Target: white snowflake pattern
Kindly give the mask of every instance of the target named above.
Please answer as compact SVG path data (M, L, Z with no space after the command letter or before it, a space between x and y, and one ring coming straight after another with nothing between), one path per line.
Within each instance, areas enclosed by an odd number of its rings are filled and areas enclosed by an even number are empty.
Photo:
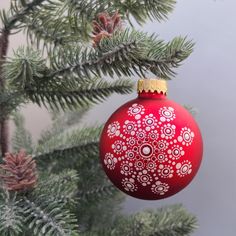
M143 144L139 146L139 154L143 159L148 160L151 158L154 153L154 149L152 145L151 146L148 142L144 142Z
M127 175L131 175L133 172L133 163L128 161L124 161L123 163L122 161L120 168L121 166L121 170L120 173L127 176Z
M151 184L152 180L152 178L150 174L148 174L147 170L142 170L144 171L139 172L137 178L138 182L140 182L142 186L146 186Z
M155 129L157 126L157 121L156 117L152 114L148 114L150 115L146 115L142 122L143 126L144 126L146 131L149 131Z
M141 117L141 115L143 115L145 110L143 105L141 105L136 103L134 104L130 107L129 107L128 111L128 115L130 116L134 116L136 120L140 119Z
M152 185L151 189L153 193L159 195L164 195L167 191L168 193L169 187L170 186L166 183L162 183L161 181L156 181L155 184Z
M154 161L151 161L147 162L146 166L147 170L151 172L155 172L157 168L157 166L155 162Z
M177 173L180 177L184 177L185 175L193 173L192 172L192 165L190 161L186 160L181 163L177 163L176 166L177 171L176 171Z
M157 140L159 138L159 134L157 130L151 130L148 136L151 140Z
M112 148L116 154L120 154L127 150L127 147L124 141L119 140L115 141L112 145Z
M108 169L113 170L115 167L115 165L117 162L118 161L117 158L115 158L113 154L109 153L106 153L104 160L104 163Z
M167 153L168 153L169 158L171 158L173 160L177 160L181 157L184 156L185 152L183 149L184 148L179 145L173 145L171 149L168 149Z
M174 113L174 109L171 107L162 107L164 108L160 108L159 111L160 117L160 121L163 122L167 121L168 122L173 121L176 117L176 115Z
M153 142L153 143L159 151L164 151L168 148L169 144L166 140L160 140L156 142Z
M137 134L136 132L136 137L141 140L142 140L146 137L146 133L145 130L141 129L138 129Z
M161 176L163 178L172 178L173 176L174 171L172 166L168 165L166 165L160 164L159 167L158 172L159 176Z
M174 137L175 133L176 126L174 125L169 124L165 124L162 128L161 126L161 138L170 139L172 139Z
M127 152L126 150L125 157L125 158L130 159L134 159L135 155L133 151L129 150Z
M120 135L120 125L118 121L116 121L108 125L108 127L107 131L108 137L113 138L111 137L118 136Z
M124 178L121 182L123 187L124 187L125 190L129 192L133 192L137 191L138 188L136 184L135 185L135 180L132 178Z
M135 161L134 165L136 170L138 171L143 170L145 166L143 162L144 161L138 160L136 161Z
M158 154L157 155L157 161L160 163L164 163L162 162L168 161L167 155L164 153L160 153Z
M136 143L136 139L134 137L130 137L126 139L126 144L127 142L128 147L133 147Z
M192 144L195 134L194 136L194 132L191 131L190 128L185 127L183 128L182 129L180 135L181 136L178 136L177 140L182 143L182 145L190 146Z
M137 130L137 124L133 121L126 120L124 123L123 127L123 131L125 134L129 134L133 136L134 136Z

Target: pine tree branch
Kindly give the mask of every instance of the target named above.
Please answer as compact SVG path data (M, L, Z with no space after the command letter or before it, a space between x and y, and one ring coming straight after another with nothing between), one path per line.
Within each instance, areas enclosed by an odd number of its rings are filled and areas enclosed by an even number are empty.
M45 153L37 155L35 157L39 166L45 166L45 167L49 166L49 167L51 171L55 171L59 169L68 168L72 168L76 166L80 162L80 158L85 158L90 156L91 158L91 153L97 151L98 147L98 143L96 142L91 142L89 143L83 144L75 146L67 147L68 148L55 149L50 152ZM46 166L45 165L47 162Z
M60 170L64 168L76 168L82 163L84 159L89 158L91 159L92 156L98 156L98 148L99 140L101 129L101 127L92 127L90 128L78 129L70 133L67 133L55 136L45 142L40 144L37 148L37 152L34 156L39 166L44 169L49 167L51 171L56 171Z
M83 204L84 202L99 201L99 200L104 201L104 199L114 196L114 194L116 194L118 190L114 186L114 185L110 183L111 184L105 184L101 186L96 187L98 188L94 188L91 190L86 191L80 190L78 191L77 195L80 201L80 204Z
M167 19L169 13L173 11L174 6L176 2L175 0L136 0L132 1L127 0L123 1L113 1L116 8L121 10L121 12L125 12L129 20L131 16L140 24L144 23L148 19L154 19L160 21Z
M117 40L116 42L110 42L110 45L101 46L99 50L87 50L82 51L81 48L75 49L75 48L59 52L57 56L56 52L52 61L52 66L55 71L47 76L52 79L53 77L67 75L71 73L77 73L77 76L82 79L86 78L91 77L91 73L100 77L101 73L108 74L113 77L114 76L114 72L119 75L123 74L127 76L132 74L129 66L132 67L130 60L137 58L138 54L137 40L134 34L132 40L131 37L126 39L126 41ZM67 64L63 64L65 58L69 58ZM127 66L123 66L126 62ZM116 63L114 62L119 62L120 64ZM122 60L123 62L121 66Z
M7 89L4 93L0 93L0 107L2 108L2 112L0 114L0 120L4 119L5 117L9 117L13 112L17 110L17 109L21 104L25 102L25 100L23 96L22 97L22 92L12 91L8 91Z
M67 43L89 41L91 38L91 24L98 14L102 12L106 12L113 13L118 10L123 19L128 19L131 23L130 19L131 15L138 23L143 23L148 19L156 19L160 21L166 19L168 15L173 9L175 2L174 0L163 0L127 1L129 0L121 1L96 0L84 1L76 1L71 0L67 1L59 1L55 4L48 7L44 7L43 11L39 11L30 16L23 21L24 25L27 29L27 34L31 41L39 45L40 42L50 50L50 48L58 45L63 46Z
M71 109L81 107L88 106L95 103L101 102L109 96L114 93L123 94L127 94L131 92L133 87L133 83L128 80L120 80L113 82L108 82L98 79L93 80L89 81L82 84L74 83L68 86L68 84L64 82L65 85L59 85L53 86L56 88L49 88L49 86L45 86L44 88L40 89L34 88L36 89L30 88L26 89L25 92L31 101L38 104L39 106L43 105L52 109L60 110L61 109L66 110L67 108Z
M57 80L64 76L71 76L75 74L80 79L91 77L91 73L100 77L103 74L114 78L114 75L121 76L121 75L130 76L135 73L141 75L148 70L156 75L166 79L169 79L175 75L173 68L177 68L193 51L193 44L192 42L180 37L174 39L168 43L165 43L154 36L149 36L146 34L139 32L126 30L126 31L115 34L110 38L106 38L101 41L98 48L94 50L89 50L81 51L80 47L76 50L75 48L66 48L66 51L60 50L53 55L56 59L52 60L52 67L55 71L47 76L50 78L58 76ZM65 58L68 58L65 64Z
M33 230L35 235L54 236L59 236L78 235L76 232L76 221L73 215L64 209L56 202L51 201L46 198L34 201L29 199L25 197L23 202L24 206L25 221L29 226L29 228Z
M174 206L163 208L156 210L151 210L142 212L129 216L119 216L113 224L114 226L108 229L96 232L95 230L95 235L101 235L106 236L111 235L117 236L121 235L132 236L187 236L191 234L197 227L196 219L193 215L189 213L180 205L174 205Z
M22 233L23 229L23 212L19 205L20 202L16 199L14 195L11 199L8 192L4 192L6 193L1 193L4 200L5 201L0 202L0 235L18 236Z
M24 2L26 1L20 0L20 3L11 1L11 8L10 10L12 15L9 18L7 15L4 10L1 12L0 17L1 18L4 25L4 29L8 31L9 31L14 28L16 23L20 21L24 17L27 15L33 10L39 6L41 6L43 2L49 1L47 0L32 0L32 1L28 3Z
M37 187L33 192L34 198L46 198L52 202L57 202L59 205L64 207L67 206L75 205L77 199L76 194L77 190L78 176L76 172L77 171L69 170L64 170L57 175L53 174L48 175L44 173L44 174L41 178L39 183Z

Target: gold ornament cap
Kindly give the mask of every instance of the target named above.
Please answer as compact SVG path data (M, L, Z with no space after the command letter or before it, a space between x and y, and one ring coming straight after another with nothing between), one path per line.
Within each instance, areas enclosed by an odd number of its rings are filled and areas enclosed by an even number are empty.
M166 94L168 90L167 85L167 84L166 80L158 79L141 79L139 80L138 81L138 87L137 89L139 93L143 92L154 92Z

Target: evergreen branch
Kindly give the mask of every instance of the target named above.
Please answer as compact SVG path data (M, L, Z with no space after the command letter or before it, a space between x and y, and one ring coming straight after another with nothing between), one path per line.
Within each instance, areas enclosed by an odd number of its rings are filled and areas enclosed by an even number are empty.
M87 50L81 51L80 47L77 50L68 48L61 50L55 52L52 62L52 67L54 71L47 77L53 77L57 76L60 81L62 76L73 76L74 78L78 77L80 79L91 77L91 73L100 77L103 74L114 78L114 75L121 76L121 75L130 76L135 73L140 75L149 70L157 76L168 79L175 75L173 68L177 68L191 53L193 49L193 43L185 38L178 37L168 43L165 43L154 36L149 36L146 34L140 32L127 30L123 32L116 33L110 38L105 38L100 42L99 47L94 50Z
M84 107L86 108L81 108L76 110L63 112L59 113L58 111L50 111L51 116L53 121L52 125L46 129L42 132L40 137L38 141L38 145L41 146L46 143L50 140L59 135L65 130L71 128L71 126L76 126L83 117L87 112L88 111L88 107ZM63 130L62 128L63 126Z
M62 206L68 205L75 204L76 201L75 194L76 196L78 177L76 171L70 170L66 171L61 171L58 175L52 174L48 175L44 174L41 179L37 187L33 192L34 197L36 198L40 197L41 198L46 198L51 201L53 202L57 202L57 203Z
M177 37L171 41L164 46L165 47L161 46L159 47L155 44L159 43L154 40L150 43L150 46L146 57L141 60L143 60L142 64L148 63L147 64L149 65L149 69L152 73L156 74L160 74L158 75L163 78L170 79L170 76L175 76L176 74L173 70L173 68L176 68L180 66L182 61L184 61L193 51L194 42L188 41L185 39L187 38Z
M129 20L130 16L132 16L139 23L143 23L148 19L155 19L159 21L167 19L169 13L173 11L174 6L176 2L175 0L136 0L132 1L126 0L124 1L113 1L116 7L122 11L120 12L125 12Z
M100 198L102 201L107 198L114 196L114 194L116 194L118 190L114 186L114 185L110 183L111 184L106 184L98 187L91 190L86 191L80 190L78 191L77 195L79 199L80 203L80 204L84 204L84 202L99 201Z
M191 234L197 227L196 218L185 210L181 205L177 205L166 208L168 207L152 211L152 210L141 212L131 216L125 216L117 218L116 222L114 222L114 226L107 230L102 230L99 232L95 232L96 235L101 235L105 236L112 235L116 236L120 235L133 236L187 236Z
M8 58L8 59L4 65L3 69L4 75L10 87L21 91L35 83L36 83L39 87L46 73L47 73L46 60L43 59L40 51L36 51L31 48L27 47L28 48L20 47L14 52L14 57L12 58Z
M101 1L99 0L79 1L75 1L71 0L67 2L70 14L75 14L79 16L85 20L90 21L96 17L98 13L104 12L106 11L110 13L115 11L118 9L120 14L124 17L128 17L132 16L139 23L144 23L148 19L156 19L160 21L167 18L168 14L172 11L176 2L175 0L135 0L131 1L127 0L111 0L113 1L105 0Z
M44 168L50 166L51 170L57 170L63 168L74 168L78 166L83 160L89 157L98 155L98 145L101 129L101 127L94 127L90 128L79 129L72 132L55 136L48 140L40 143L35 154L35 158L40 166Z
M132 31L130 34L127 29L127 31L118 34L118 33L109 39L104 39L99 46L99 48L93 49L88 49L83 50L79 47L70 47L63 49L55 50L53 57L51 61L53 72L47 76L50 78L59 76L75 74L81 79L87 78L91 78L91 74L101 77L102 73L109 76L114 77L114 73L119 76L123 75L128 76L133 75L131 68L136 66L134 62L137 59L144 49L145 45L144 43L145 39L144 34L138 32Z
M73 215L69 212L62 208L57 202L51 201L46 198L40 199L40 201L35 200L35 201L28 199L26 196L23 203L24 207L25 222L29 225L29 228L33 231L35 235L54 236L59 236L78 235L76 232L76 221Z
M175 2L174 0L161 0L129 1L110 1L106 0L100 1L101 0L78 1L70 0L65 2L61 0L49 7L44 7L44 11L39 11L35 13L30 17L24 21L25 27L27 27L27 34L33 43L34 41L38 46L40 41L44 41L43 44L47 46L51 44L55 46L59 45L63 46L69 43L87 41L91 38L91 24L100 12L107 12L111 13L119 10L120 15L125 19L127 18L130 22L130 18L132 15L138 23L144 23L148 18L151 19L164 20L173 9Z
M22 92L14 91L10 91L6 90L5 92L1 93L0 94L0 107L2 107L2 113L1 111L0 118L1 120L8 116L12 114L12 112L16 111L19 106L23 103L25 102L25 100L23 96L22 97Z
M21 20L22 20L23 17L27 15L36 8L42 5L44 1L45 2L49 0L32 0L31 2L27 3L26 1L22 0L18 1L20 2L15 1L11 1L11 7L10 9L11 15L12 16L8 17L5 11L0 12L0 17L4 25L4 27L6 31L10 31L13 27L14 29L15 24Z
M21 234L23 230L23 212L21 208L19 206L19 201L15 199L17 198L15 196L11 198L8 192L4 193L1 194L5 195L1 197L5 200L0 202L0 235L5 236L16 236Z
M94 49L88 49L83 50L78 45L76 48L68 46L62 49L56 49L51 59L51 68L46 68L46 61L39 56L39 52L28 49L19 49L15 54L15 58L9 60L5 66L5 75L11 85L23 89L28 90L31 99L38 103L44 103L43 99L47 92L56 93L44 98L55 105L59 96L64 94L59 90L57 92L57 87L64 83L68 85L65 96L66 101L69 107L73 106L81 101L75 99L76 91L68 91L69 85L74 88L76 80L78 84L89 78L91 80L94 75L100 77L104 74L112 77L125 75L130 76L135 73L140 75L149 70L158 76L163 78L168 79L175 74L172 68L177 68L183 60L184 60L192 53L193 43L183 38L177 38L166 44L162 40L158 40L155 36L150 36L139 32L126 30L126 31L114 34L112 38L106 38L101 41L98 48ZM64 102L59 100L59 105L64 106ZM34 97L35 92L39 93L39 97ZM46 92L46 88L51 88Z
M55 109L59 110L61 108L64 110L68 108L71 109L78 107L86 107L90 105L95 103L101 102L110 95L114 93L123 94L127 94L131 92L133 87L133 83L128 80L120 80L113 82L107 82L99 79L95 79L83 84L74 83L73 85L69 85L64 82L65 86L63 85L54 85L55 88L51 88L45 87L41 89L34 88L29 88L25 91L27 95L31 101L38 104L39 106L44 105L46 106L49 105L51 109Z
M93 127L89 127L81 128L74 130L62 133L56 137L53 137L46 142L41 145L38 146L37 150L41 152L44 150L44 151L51 150L57 147L65 147L69 145L73 146L76 145L85 144L87 143L99 141L100 133L101 135L102 127L100 126L95 126Z
M33 148L32 143L32 137L30 133L25 128L24 123L24 117L19 113L15 113L13 117L13 120L16 128L14 134L12 138L12 141L13 151L18 151L22 148L24 148L28 153L32 153Z
M39 155L35 156L39 165L43 166L44 163L44 166L47 162L47 166L50 162L50 170L57 170L59 165L62 168L72 168L76 166L74 165L78 165L79 159L80 158L85 158L85 153L88 158L89 154L91 157L91 153L97 151L98 143L96 142L91 142L89 143L83 144L66 148L58 149L54 149L53 151L49 152Z

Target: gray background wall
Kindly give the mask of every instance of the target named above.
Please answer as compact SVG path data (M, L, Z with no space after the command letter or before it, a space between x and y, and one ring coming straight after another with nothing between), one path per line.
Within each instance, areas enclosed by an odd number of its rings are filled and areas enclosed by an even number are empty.
M235 235L236 206L235 202L236 192L236 125L235 121L236 115L236 83L235 79L236 57L236 0L179 0L175 10L167 22L160 24L156 22L146 24L141 28L145 31L158 33L160 37L168 40L175 36L186 35L197 43L193 54L178 71L178 77L169 83L169 97L182 104L190 104L198 109L197 119L202 131L205 147L203 163L197 176L189 187L173 197L160 201L147 201L139 200L129 197L125 203L125 211L129 213L146 208L154 208L174 203L182 203L198 217L200 228L196 231L195 236L208 236ZM125 102L136 96L135 93L128 96L113 96L106 102L94 108L86 117L84 122L88 124L105 121L113 111ZM27 126L33 133L36 140L42 129L48 126L50 120L46 111L30 105L22 109L27 120ZM24 43L24 37L14 36L11 41L11 48ZM10 0L0 0L0 9L8 6Z

